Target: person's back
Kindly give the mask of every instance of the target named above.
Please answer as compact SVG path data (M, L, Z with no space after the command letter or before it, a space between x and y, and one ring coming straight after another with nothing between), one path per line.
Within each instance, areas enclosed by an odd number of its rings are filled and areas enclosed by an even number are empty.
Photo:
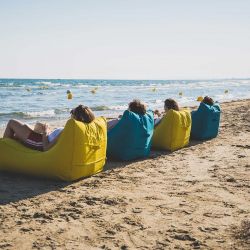
M179 111L180 109L177 102L174 99L170 98L169 98L164 101L164 113L163 115L157 110L154 111L154 114L158 116L158 117L154 119L155 127L158 126L161 121L163 117L164 116L166 115L168 111L172 109L172 110Z
M196 111L192 111L192 121L191 138L194 139L202 140L209 139L216 137L218 134L219 129L220 115L221 111L220 106L217 102L216 104L211 97L205 96L203 100L200 104L198 109Z
M167 98L164 103L164 108L165 112L159 123L155 127L152 143L153 147L160 149L164 149L173 151L186 146L189 142L190 133L191 125L191 119L190 112L186 110L181 111L176 101L170 98Z
M110 157L118 158L124 160L131 160L136 158L148 156L150 152L151 143L151 139L153 134L154 122L153 115L153 111L146 111L146 108L144 107L140 110L138 103L132 103L130 105L129 110L124 111L124 113L121 119L115 127L111 129L108 133L108 148L107 152ZM134 101L135 102L139 101Z

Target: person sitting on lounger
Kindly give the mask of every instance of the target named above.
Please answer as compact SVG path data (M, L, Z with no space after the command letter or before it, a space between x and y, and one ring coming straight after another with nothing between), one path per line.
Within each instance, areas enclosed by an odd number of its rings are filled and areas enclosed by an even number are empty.
M211 97L207 96L206 95L202 101L204 103L210 106L214 105L214 101Z
M159 124L163 116L168 110L172 109L176 111L179 111L180 110L177 102L174 100L170 98L169 98L164 101L164 111L162 115L159 111L160 110L155 110L154 113L157 117L154 119L155 125L155 127Z
M137 99L133 100L133 101L129 103L128 110L137 114L141 114L142 115L146 114L146 105L144 103ZM119 118L110 120L109 122L108 120L107 126L108 130L109 130L115 127L115 125L119 122L122 117L123 116L119 116Z
M14 139L20 142L29 148L41 151L47 151L56 144L60 135L64 128L57 128L51 132L47 124L37 123L33 129L28 125L12 118L8 123L4 133L3 138L9 138ZM71 113L71 118L84 123L89 123L93 121L95 117L91 109L82 105L80 105L75 108L71 110L70 115Z

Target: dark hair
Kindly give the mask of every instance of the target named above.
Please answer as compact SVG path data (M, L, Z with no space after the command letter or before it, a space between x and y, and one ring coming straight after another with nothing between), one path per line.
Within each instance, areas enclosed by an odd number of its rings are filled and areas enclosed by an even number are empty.
M133 100L133 101L129 103L129 110L135 113L142 115L146 114L146 105L139 100L137 99Z
M204 103L211 106L215 103L214 102L212 98L208 96L205 96L203 100L201 101Z
M167 108L168 109L172 109L176 111L179 111L180 110L178 105L176 101L170 98L168 99L166 99L164 103L165 109Z
M94 114L91 109L86 106L81 105L77 106L74 110L73 108L70 113L73 115L75 120L80 121L85 123L89 123L93 121L95 118Z

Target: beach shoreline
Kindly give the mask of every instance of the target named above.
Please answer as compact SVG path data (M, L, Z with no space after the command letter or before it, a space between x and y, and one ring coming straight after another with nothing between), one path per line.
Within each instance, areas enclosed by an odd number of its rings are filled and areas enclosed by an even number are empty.
M114 80L74 80L52 79L48 80L44 79L0 79L0 97L2 100L0 115L0 130L4 129L9 119L17 119L32 125L37 121L49 123L52 127L59 126L63 126L70 115L70 110L81 104L86 105L92 109L96 116L101 116L114 117L122 114L132 100L137 98L146 103L148 108L153 110L158 109L163 110L165 98L170 97L177 101L180 107L198 105L197 98L203 96L207 95L220 103L233 100L250 98L250 79L235 79L193 80ZM70 91L72 95L69 100L67 92Z
M53 121L46 121L46 123L50 126L48 127L52 130L59 127L64 127L67 121L67 119L57 119L53 118ZM248 102L250 99L244 99L240 100L236 100L221 102L220 104L224 105L237 102ZM182 109L187 109L194 110L200 105L198 104L194 106L187 106L179 107ZM115 114L113 117L112 115L105 118L110 119L114 119L118 118L119 115L122 115L123 112L121 112L116 118ZM0 127L0 139L3 135L5 127ZM34 124L34 122L30 124L28 123L30 122L27 122L32 128ZM39 120L39 117L36 121L43 122L43 119ZM21 121L26 123L23 119ZM163 112L163 109L159 111Z
M220 131L217 138L206 141L190 141L189 146L171 153L166 151L152 151L149 158L129 162L107 161L103 172L88 178L70 183L35 178L5 173L0 173L0 248L5 249L42 249L193 249L249 249L250 242L248 237L244 237L244 229L249 232L250 222L250 199L249 195L250 181L250 127L250 99L221 103L222 112L221 116Z

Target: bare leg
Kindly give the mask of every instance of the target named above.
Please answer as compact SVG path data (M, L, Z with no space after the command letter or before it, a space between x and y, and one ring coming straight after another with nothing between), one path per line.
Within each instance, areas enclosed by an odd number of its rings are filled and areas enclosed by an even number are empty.
M23 123L17 120L11 119L8 123L6 129L4 133L3 138L6 138L17 139L24 142L28 137L30 133L32 130L30 127Z

